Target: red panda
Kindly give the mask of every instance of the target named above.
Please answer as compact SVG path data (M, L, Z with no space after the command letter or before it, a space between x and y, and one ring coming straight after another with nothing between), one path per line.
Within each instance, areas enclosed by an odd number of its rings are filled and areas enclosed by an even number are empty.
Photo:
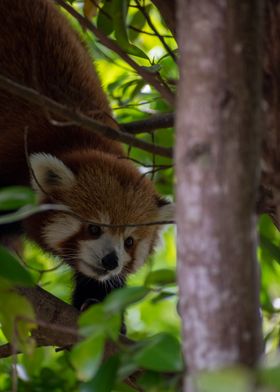
M75 284L73 303L78 309L90 298L100 301L114 288L124 285L126 276L142 264L155 247L159 234L159 226L109 228L82 222L92 222L121 225L169 219L172 212L172 205L159 196L150 181L143 177L131 161L118 158L124 154L121 144L97 135L77 126L57 126L49 118L53 116L40 107L0 90L0 187L15 185L32 185L37 194L40 203L57 203L67 205L81 220L61 212L50 211L43 214L35 215L23 222L23 228L29 238L39 244L42 249L60 257L74 269ZM115 127L107 100L86 49L65 18L49 0L0 0L0 74L26 86L34 88L42 94L83 113L111 127ZM37 182L32 177L26 159L24 148L24 129L28 127L28 147L30 165Z

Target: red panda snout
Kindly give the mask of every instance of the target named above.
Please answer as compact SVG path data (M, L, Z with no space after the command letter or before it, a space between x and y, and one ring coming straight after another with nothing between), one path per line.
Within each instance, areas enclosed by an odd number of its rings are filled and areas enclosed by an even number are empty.
M117 235L104 230L99 238L82 240L79 242L78 259L78 267L79 271L88 276L100 280L106 280L111 278L111 277L123 274L124 266L130 261L130 257L128 254L124 254L122 244L123 240L121 235L117 234Z

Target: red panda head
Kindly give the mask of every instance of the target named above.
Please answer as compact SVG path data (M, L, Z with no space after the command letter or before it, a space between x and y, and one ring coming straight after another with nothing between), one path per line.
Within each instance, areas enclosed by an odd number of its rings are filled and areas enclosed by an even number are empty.
M172 219L173 207L170 203L159 197L150 181L141 175L131 162L105 153L90 150L71 152L64 155L60 159L49 154L41 153L33 154L30 159L31 165L36 179L40 186L33 180L33 185L38 194L40 202L45 202L51 200L68 207L82 219L79 219L61 212L48 213L46 221L40 223L41 227L35 230L40 231L32 236L40 236L39 243L46 249L61 256L76 270L90 277L103 281L118 276L122 277L133 271L142 264L153 250L157 242L161 226L111 227L102 226L102 224L117 225L138 224Z

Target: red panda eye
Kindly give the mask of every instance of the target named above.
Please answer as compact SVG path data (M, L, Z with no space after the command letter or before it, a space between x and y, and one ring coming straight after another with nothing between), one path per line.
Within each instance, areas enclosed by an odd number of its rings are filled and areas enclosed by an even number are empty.
M100 237L102 233L101 227L96 225L91 225L91 223L88 227L88 230L89 234L95 237Z
M129 249L130 248L133 246L134 242L133 238L131 237L127 237L129 238L126 238L124 242L125 248Z

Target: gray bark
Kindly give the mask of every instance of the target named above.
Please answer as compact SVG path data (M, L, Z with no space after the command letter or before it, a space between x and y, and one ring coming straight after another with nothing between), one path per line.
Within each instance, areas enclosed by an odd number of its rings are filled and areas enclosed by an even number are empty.
M177 0L181 77L178 96L176 160L177 174L177 209L180 306L183 324L184 354L190 375L205 369L209 370L240 363L252 366L258 359L262 349L258 294L258 272L256 258L256 224L255 207L259 176L261 114L261 65L262 9L261 1L251 0L240 2L232 0Z

